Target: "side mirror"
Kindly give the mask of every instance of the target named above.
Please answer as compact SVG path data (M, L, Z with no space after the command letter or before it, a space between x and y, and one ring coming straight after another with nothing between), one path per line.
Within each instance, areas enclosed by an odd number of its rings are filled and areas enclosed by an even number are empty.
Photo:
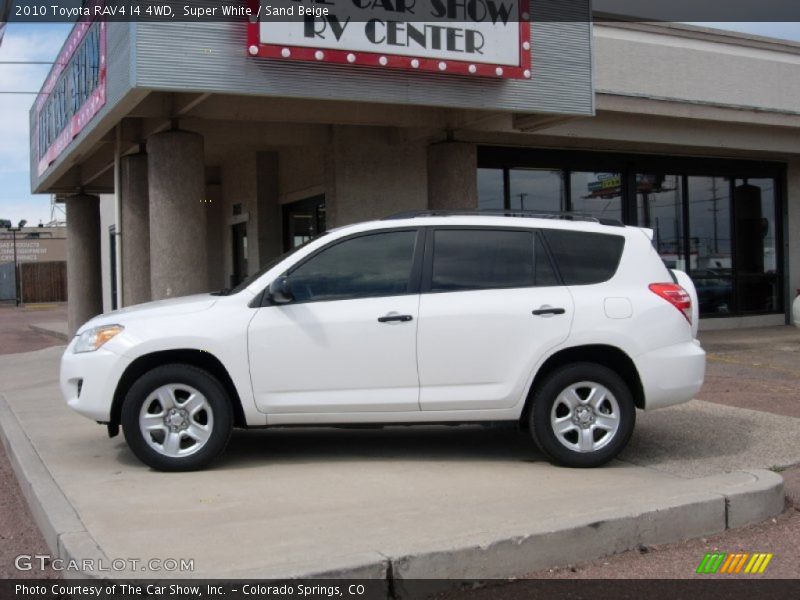
M268 297L273 304L287 304L293 300L293 296L289 280L287 276L280 276L269 285L268 292Z

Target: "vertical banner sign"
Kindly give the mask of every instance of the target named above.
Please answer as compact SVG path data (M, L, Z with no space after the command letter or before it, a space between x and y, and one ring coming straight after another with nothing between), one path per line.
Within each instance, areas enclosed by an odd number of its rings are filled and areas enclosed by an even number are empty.
M7 0L0 0L0 45L1 47L5 31L8 18L11 12L11 2Z
M437 72L442 74L523 79L531 77L531 49L529 0L270 0L269 4L248 0L249 17L248 32L248 54L266 58Z
M42 175L68 145L84 128L106 103L106 22L87 20L75 24L37 98L34 110L38 159L38 176Z

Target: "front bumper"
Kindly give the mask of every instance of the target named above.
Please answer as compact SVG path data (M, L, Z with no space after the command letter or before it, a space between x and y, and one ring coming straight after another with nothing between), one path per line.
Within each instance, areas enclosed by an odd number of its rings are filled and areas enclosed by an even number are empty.
M646 411L686 402L694 398L701 388L704 380L706 359L706 354L696 339L692 341L665 347L640 355L634 361L639 372L643 387Z
M116 387L123 373L132 361L103 347L93 352L76 354L72 351L77 338L73 338L62 356L60 370L60 386L62 394L70 408L91 419L101 422L110 422L111 412Z

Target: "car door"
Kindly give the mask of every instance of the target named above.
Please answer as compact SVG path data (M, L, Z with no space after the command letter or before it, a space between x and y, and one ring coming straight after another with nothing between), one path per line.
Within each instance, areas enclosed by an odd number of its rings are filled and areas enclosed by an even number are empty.
M567 289L559 284L543 242L534 230L505 228L447 228L434 228L428 234L419 313L418 340L418 359L420 382L420 404L422 410L470 410L511 408L519 401L536 364L547 351L565 340L569 334L573 313L572 297Z
M313 413L417 411L419 386L416 359L416 334L422 249L417 250L418 229L404 229L362 233L332 242L288 271L287 276L293 300L286 304L261 306L249 325L248 342L251 379L258 409L267 413Z

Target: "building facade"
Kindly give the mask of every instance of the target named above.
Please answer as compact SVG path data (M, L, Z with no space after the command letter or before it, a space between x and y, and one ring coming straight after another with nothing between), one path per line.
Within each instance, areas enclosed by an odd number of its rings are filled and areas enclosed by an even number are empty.
M793 293L800 280L800 44L675 24L589 23L589 3L573 3L569 19L537 14L512 24L517 48L503 48L476 66L460 57L362 52L266 44L247 23L93 23L77 25L73 39L31 111L31 173L34 192L59 194L67 207L71 329L102 309L101 262L113 262L113 307L230 286L283 252L328 228L414 209L514 209L581 212L653 228L655 245L667 264L688 271L698 287L704 328L787 323ZM90 67L74 110L59 108L57 93L72 63L81 60ZM114 206L101 225L98 194L114 194Z

